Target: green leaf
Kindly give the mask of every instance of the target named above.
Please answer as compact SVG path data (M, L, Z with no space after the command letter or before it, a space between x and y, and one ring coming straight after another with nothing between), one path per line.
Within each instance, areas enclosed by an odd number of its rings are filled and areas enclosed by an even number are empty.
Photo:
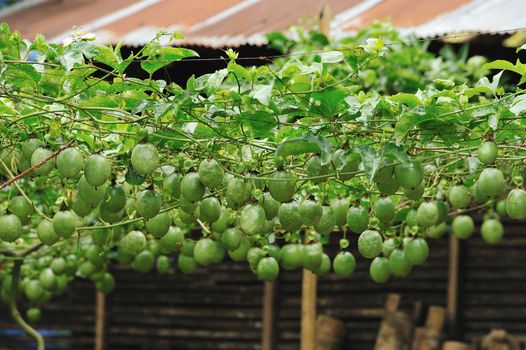
M342 52L338 51L328 51L321 54L321 63L337 63L342 61L344 56Z
M10 116L16 115L16 113L14 109L6 105L4 102L0 101L0 115L4 115L2 116L8 115L12 115Z
M248 70L244 67L236 63L232 60L228 62L227 70L232 73L237 77L238 80L244 79L247 80L250 80L250 74Z
M523 75L526 73L526 65L521 63L519 59L517 59L517 61L515 65L514 66L511 62L504 60L497 60L484 64L481 69L483 70L488 69L493 69L506 70L514 72L518 74Z
M382 157L378 155L376 151L368 144L363 144L354 148L354 151L360 154L362 160L362 164L364 172L369 180L373 179L382 162Z
M206 88L216 89L221 85L228 74L228 70L226 69L221 69L209 75L208 76L206 83Z
M512 103L511 107L508 109L516 116L520 115L526 108L526 95L520 95L516 97Z
M408 106L413 107L420 105L422 105L422 100L421 102L420 98L413 94L407 93L399 93L395 95L390 97L389 99L396 102L408 105Z
M408 132L414 127L423 122L428 121L433 119L432 115L426 114L420 114L410 111L401 116L397 121L395 127L394 133L395 139L397 144L400 144Z
M523 45L519 47L516 49L516 53L520 52L522 50L526 50L526 44L523 44Z
M411 161L404 147L403 147L392 142L391 142L384 144L381 151L381 155L384 157L393 158L397 160L399 162L405 164L410 163Z
M138 185L142 184L145 180L145 177L136 172L134 168L130 164L127 171L125 175L125 179L128 184L134 185Z
M276 152L276 156L286 157L290 155L296 155L308 153L317 153L321 155L321 161L322 165L328 164L332 158L332 145L327 138L322 137L311 134L308 134L301 137L285 141L278 145Z
M272 95L273 84L269 84L271 85L257 85L254 89L250 94L250 96L256 99L262 104L266 106L268 106L269 103Z
M311 111L315 113L330 117L334 116L344 111L346 105L344 104L345 98L348 94L348 91L340 87L331 87L320 92L316 92L312 94L312 98L315 100L311 107Z
M113 50L109 47L103 45L99 45L95 47L96 54L95 59L96 60L113 68L118 72L122 74L132 61L132 56L131 56L125 60L123 60L120 53L119 46Z
M190 57L196 57L200 56L194 51L189 49L181 48L167 47L163 47L158 50L158 53L154 55L150 55L147 60L141 61L141 68L151 75L158 70L163 67L175 61Z
M488 89L493 95L495 95L497 90L500 79L504 71L502 71L493 76L491 84L486 76L482 78L477 82L476 87L484 87Z
M252 112L242 113L240 116L241 119L252 128L254 136L259 137L264 137L270 130L274 128L277 124L276 118L270 113L263 111Z

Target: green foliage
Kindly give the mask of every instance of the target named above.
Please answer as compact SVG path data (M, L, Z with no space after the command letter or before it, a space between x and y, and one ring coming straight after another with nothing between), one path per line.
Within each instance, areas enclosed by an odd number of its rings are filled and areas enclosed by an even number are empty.
M424 263L428 253L427 238L439 238L454 217L453 233L466 239L475 231L470 212L485 211L495 217L494 206L500 201L500 212L518 220L526 217L526 201L523 189L526 94L516 86L501 85L502 72L488 76L488 69L510 70L524 77L524 64L499 61L488 63L482 57L467 58L466 49L457 54L446 47L438 57L426 51L426 42L402 43L399 34L387 25L375 25L353 37L333 42L319 33L298 30L298 42L277 33L270 34L271 45L292 54L263 67L244 67L237 63L237 53L229 49L227 68L188 80L185 87L150 78L153 73L174 61L197 55L189 49L161 46L161 34L135 54L123 59L120 48L96 45L89 36L78 35L65 46L47 43L40 35L32 42L23 40L4 25L0 26L0 174L7 180L47 158L51 159L0 191L1 217L7 224L0 235L0 277L3 295L16 259L22 259L22 290L36 308L64 290L75 275L92 280L99 290L110 293L116 283L107 268L112 263L128 264L142 273L156 268L162 273L172 272L171 255L177 254L177 268L190 274L200 265L216 264L227 256L236 261L247 261L253 272L263 280L273 280L281 269L308 268L321 276L328 273L332 264L337 276L351 276L357 261L348 251L349 239L341 237L339 255L330 257L322 252L331 235L362 234L360 253L371 261L371 276L378 283L409 274L413 265ZM148 79L128 77L125 70L133 62L138 60ZM488 221L483 236L492 244L503 235L491 235L490 228L500 227L497 221ZM73 139L73 150L62 154L55 164L54 153ZM68 265L45 271L52 261L64 261ZM453 209L444 203L446 193ZM485 141L490 149L479 149Z

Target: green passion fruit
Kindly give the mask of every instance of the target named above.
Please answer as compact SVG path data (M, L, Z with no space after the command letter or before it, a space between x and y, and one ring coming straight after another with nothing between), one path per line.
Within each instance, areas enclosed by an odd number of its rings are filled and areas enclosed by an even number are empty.
M467 207L470 203L472 198L470 190L466 186L462 185L455 185L449 190L448 195L448 199L452 207L456 209L463 209Z
M252 182L241 178L235 178L229 181L226 189L225 196L226 202L229 207L235 209L241 208L250 198L252 193L253 187Z
M135 146L132 152L131 157L131 165L139 174L144 175L148 175L154 172L158 168L159 164L159 154L156 148L153 144L149 143L143 143Z
M480 174L479 178L477 182L479 187L480 192L487 197L494 197L500 195L503 191L506 183L504 177L504 176L500 170L495 168L485 168Z
M108 159L101 155L92 155L86 159L84 163L84 177L87 182L92 186L100 186L106 183L110 177L111 171L111 164Z
M416 238L408 241L404 246L404 252L407 258L412 265L420 265L424 263L427 259L429 252L429 248L427 243L424 239L420 238Z
M83 168L84 162L82 154L75 148L68 148L59 153L56 159L56 165L57 169L61 176L68 178L72 178L78 175Z
M459 215L453 219L452 224L452 233L460 239L466 239L472 236L474 232L475 226L473 220L470 216L466 215Z
M7 242L13 242L17 240L21 236L22 232L22 224L19 218L16 215L11 214L5 215L0 216L0 240Z
M267 183L267 187L271 195L276 201L281 202L288 202L292 200L294 195L296 191L296 177L285 171L278 171L271 177Z
M481 227L481 235L484 241L489 244L496 244L501 241L504 234L504 228L502 224L499 220L495 219L489 219L484 221Z
M147 219L152 218L158 214L161 209L162 202L161 198L157 192L152 190L144 190L139 192L137 196L136 202L135 204L138 212L142 217Z
M384 283L388 281L391 275L391 271L389 265L389 260L385 257L377 257L373 259L370 265L369 272L371 277L374 282L379 283Z
M491 164L495 162L497 158L498 153L497 146L494 142L488 141L489 142L485 142L480 145L477 151L477 155L480 162L484 164Z
M395 206L390 197L380 197L374 205L375 216L383 223L388 223L392 221L395 215Z
M79 220L77 216L73 212L68 210L69 211L63 211L57 212L53 218L53 228L57 235L63 238L69 238L74 232L78 224Z
M356 266L356 262L355 258L352 253L347 251L339 252L336 256L333 261L333 269L336 275L343 277L347 277L351 276L354 271Z
M209 197L203 199L200 204L199 207L200 218L205 222L210 224L216 222L220 218L221 214L221 204L216 197Z
M283 228L289 232L293 232L297 230L301 227L303 220L300 214L299 209L299 203L295 201L288 203L283 203L280 207L278 212L278 216L280 223Z
M404 188L413 189L417 187L422 183L424 176L424 171L422 165L418 162L412 162L408 163L404 163L395 165L394 170L394 175L400 186Z
M203 160L199 165L198 171L199 177L202 183L207 187L211 189L216 189L222 186L224 175L224 170L220 164L214 159L208 160Z
M40 163L46 161L43 164L33 170L32 169L33 174L40 176L44 176L48 175L55 166L55 158L48 159L52 156L52 152L48 149L39 147L32 153L31 158L31 166L34 167Z
M508 195L506 199L506 212L510 218L517 220L522 220L526 218L526 191L519 189L513 189Z
M312 200L304 200L300 202L299 209L299 215L303 218L303 224L308 226L317 224L320 220L322 216L323 212L323 208L320 202Z
M330 206L333 211L335 218L335 222L337 226L342 227L346 225L347 223L347 213L349 209L350 205L350 201L348 199L344 198L340 199L336 198L337 199L332 200L330 204Z
M258 204L247 204L242 210L239 219L239 224L242 231L249 236L257 234L262 231L266 221L266 216L263 207Z
M361 255L368 259L372 259L378 256L382 252L383 244L383 239L381 235L378 231L372 230L366 230L360 234L358 241L358 249Z
M314 228L318 233L323 235L331 233L334 229L336 224L336 221L334 213L331 207L329 206L323 206L322 209L322 215L320 219L317 224L314 225Z
M206 188L201 181L199 176L196 172L192 172L183 176L181 183L181 194L187 201L192 202L196 202L202 199L205 193Z
M418 225L422 228L428 228L434 225L438 220L439 216L437 205L433 202L424 202L420 204L417 210L416 217Z
M369 213L364 207L360 206L354 206L349 208L346 219L348 227L351 231L357 233L361 233L366 230L369 224Z

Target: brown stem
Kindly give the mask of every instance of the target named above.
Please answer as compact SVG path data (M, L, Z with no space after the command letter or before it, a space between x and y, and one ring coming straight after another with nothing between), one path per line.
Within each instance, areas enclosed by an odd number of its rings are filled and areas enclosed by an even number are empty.
M32 166L24 171L18 175L8 180L1 185L0 186L0 190L4 188L14 182L24 177L28 174L35 169L40 167L44 164L50 160L54 158L59 154L66 149L70 147L74 144L76 140L72 140L67 143L59 148L58 150L54 152L45 159Z

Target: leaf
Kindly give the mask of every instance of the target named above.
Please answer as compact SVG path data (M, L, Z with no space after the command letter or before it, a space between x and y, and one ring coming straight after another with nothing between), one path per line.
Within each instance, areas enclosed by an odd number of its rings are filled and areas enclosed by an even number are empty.
M228 70L226 69L221 69L209 75L206 82L206 87L214 89L216 89L221 85L228 74Z
M145 177L136 172L136 171L130 164L127 171L125 175L125 181L129 184L134 185L138 185L142 184L145 180Z
M250 94L250 96L256 99L262 104L266 106L269 104L272 92L273 87L273 83L269 85L257 85L254 89Z
M132 56L131 56L125 60L123 60L120 53L119 46L113 50L109 47L103 45L99 45L95 47L96 54L95 59L96 60L113 68L118 72L122 74L132 61Z
M242 113L240 116L241 119L253 129L254 136L258 137L262 137L277 125L277 122L273 115L267 112L263 111L257 111L252 113Z
M316 92L312 94L312 98L315 100L311 107L311 111L317 114L321 114L328 117L331 117L336 115L343 111L345 107L344 102L346 97L349 93L348 91L340 87L332 87L324 90L320 92Z
M382 149L381 154L383 157L387 157L396 159L399 163L406 164L411 162L411 161L404 147L397 145L392 142L390 142L383 145Z
M526 109L526 95L518 95L514 100L511 107L508 109L516 116L518 116L523 111Z
M163 67L173 62L189 57L196 57L200 56L194 51L189 49L182 48L168 47L161 47L156 55L150 55L147 60L143 60L141 63L141 68L151 75L158 70Z
M504 71L500 71L499 73L493 76L491 84L486 76L482 78L477 82L476 87L484 87L488 89L493 95L495 95L497 90L500 79Z
M366 144L362 144L354 148L354 151L360 154L362 160L362 164L364 172L369 180L372 180L374 177L381 164L382 159L370 145Z
M321 161L322 165L328 164L331 160L332 156L332 144L326 138L310 134L308 134L301 137L282 142L276 149L276 156L286 157L290 155L297 155L307 153L317 153L321 155Z
M342 52L338 51L328 51L321 54L321 63L337 63L342 61L344 56Z
M7 105L2 101L0 101L0 115L4 116L7 115L12 115L10 116L16 115L16 114L15 110Z
M228 62L227 70L232 73L237 77L238 81L240 79L250 80L250 74L248 70L244 67L236 63L232 60Z
M405 104L411 107L422 105L422 102L419 97L418 98L415 94L405 93L399 93L395 95L390 97L389 99L396 102L400 103Z
M504 60L497 60L484 64L481 69L483 70L488 69L493 69L506 70L510 71L523 75L526 73L526 65L522 64L517 58L517 62L514 66L511 62Z
M491 113L488 119L488 125L492 130L496 131L498 126L499 117L497 113Z
M401 116L396 123L394 133L395 139L397 144L399 145L409 131L411 129L421 123L427 121L434 119L431 115L427 114L418 114L411 111Z

